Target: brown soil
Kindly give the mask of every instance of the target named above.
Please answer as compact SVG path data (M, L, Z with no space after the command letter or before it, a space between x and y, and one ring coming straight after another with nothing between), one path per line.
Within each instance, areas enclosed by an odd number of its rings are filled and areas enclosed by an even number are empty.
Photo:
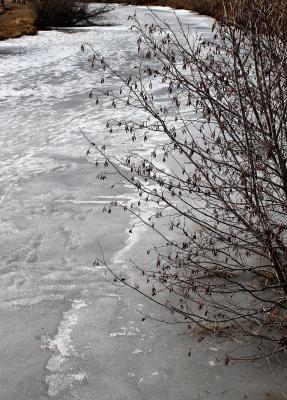
M11 38L16 38L20 37L24 35L33 35L37 33L37 30L34 24L35 16L33 12L29 3L22 5L18 5L12 4L11 0L9 1L6 0L5 4L6 6L6 10L4 13L2 8L0 8L0 40L3 40Z

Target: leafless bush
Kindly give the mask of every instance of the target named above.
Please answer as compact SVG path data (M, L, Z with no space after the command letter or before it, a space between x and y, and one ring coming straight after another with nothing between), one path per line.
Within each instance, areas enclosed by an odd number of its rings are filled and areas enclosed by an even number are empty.
M107 6L102 6L95 10L91 9L86 1L78 0L34 0L32 4L37 16L36 20L36 24L38 28L73 26L83 24L91 23L91 20L103 12L107 10Z
M219 17L223 13L222 4L221 0L129 0L128 3L131 4L137 5L156 6L164 6L171 7L177 9L184 9L215 17ZM110 3L127 3L126 0L111 0ZM100 0L101 3L104 0Z
M155 266L135 266L143 276L135 283L107 266L116 279L135 289L180 317L191 328L196 325L205 332L240 332L259 343L262 354L284 352L287 348L287 164L287 47L281 36L286 15L284 2L280 0L247 2L224 2L224 7L229 9L229 16L214 24L212 33L194 38L180 25L180 33L175 34L165 22L151 12L153 23L144 26L133 16L134 29L138 32L138 65L129 77L123 77L95 52L93 62L102 65L104 73L113 74L120 84L116 90L97 87L93 92L99 103L104 95L110 98L113 107L130 107L141 111L145 118L139 116L133 120L109 121L108 130L123 129L131 135L131 140L149 141L155 134L160 136L163 145L154 148L149 157L130 156L125 160L115 158L93 142L89 143L105 161L111 163L139 192L139 202L129 210L162 236L167 244L167 250L155 249L156 257ZM147 202L157 210L147 220L141 210L142 204ZM166 102L158 101L154 85L165 89ZM129 173L125 173L121 166L129 167ZM162 228L166 224L172 235ZM278 15L276 21L269 16Z

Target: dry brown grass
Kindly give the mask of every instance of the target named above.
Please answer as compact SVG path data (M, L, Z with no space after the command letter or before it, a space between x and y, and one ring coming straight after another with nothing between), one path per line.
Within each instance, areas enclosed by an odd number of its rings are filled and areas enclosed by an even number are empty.
M153 5L160 6L168 6L177 9L185 9L214 17L216 19L223 17L223 5L222 0L109 0L109 3L116 3L151 6ZM278 25L278 21L279 17L285 21L285 26L281 24L279 34L280 38L287 38L287 0L273 0L273 6L270 12L270 21L274 21L274 26ZM249 7L249 0L231 0L226 4L228 16L232 19L234 18L234 14L241 15L240 22L244 24L244 15ZM267 3L271 0L258 0L259 4L263 5ZM107 0L98 0L99 2L106 3ZM85 0L88 1L92 0Z
M9 9L4 13L0 14L0 40L4 40L10 38L15 38L20 37L24 35L32 35L37 33L37 30L34 24L35 16L29 4L21 5L11 5L11 2L7 2L9 7Z
M197 12L201 14L209 15L215 17L215 18L219 17L222 13L221 0L110 0L109 3L117 3L139 5L144 5L149 6L153 5L158 6L166 6L171 7L177 9L184 9ZM105 3L105 0L99 0L99 2Z
M238 328L239 327L234 324L230 323L208 323L206 322L201 325L194 326L192 327L191 332L199 336L214 336L214 335L222 337L230 337L230 335L235 334L238 332Z

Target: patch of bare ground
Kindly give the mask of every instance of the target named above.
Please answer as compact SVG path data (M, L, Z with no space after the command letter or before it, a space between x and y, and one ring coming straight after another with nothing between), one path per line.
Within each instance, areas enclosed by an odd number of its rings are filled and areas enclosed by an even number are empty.
M29 2L26 2L26 4L14 4L10 1L5 1L6 10L0 9L0 40L5 40L11 38L16 38L20 37L24 35L33 35L37 33L36 25L35 27L34 23L35 19L35 15L33 11Z

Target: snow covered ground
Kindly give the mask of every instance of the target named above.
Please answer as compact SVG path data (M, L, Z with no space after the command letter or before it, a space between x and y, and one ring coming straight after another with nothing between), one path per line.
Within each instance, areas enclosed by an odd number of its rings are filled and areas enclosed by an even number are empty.
M116 184L122 179L111 169L106 170L108 180L98 180L99 171L85 156L87 147L79 128L83 129L100 143L108 142L116 152L145 151L143 147L136 148L124 137L115 134L106 136L103 128L112 111L107 103L96 109L87 95L102 71L91 69L86 55L80 51L81 44L89 42L123 71L128 71L135 57L137 37L129 31L128 15L134 13L135 7L122 6L105 15L102 26L42 32L37 36L5 41L0 44L0 209L1 229L0 300L0 400L13 400L75 399L84 400L192 400L283 399L287 391L286 370L278 363L269 364L265 361L250 365L224 366L221 360L226 345L207 340L201 343L188 335L183 327L162 324L149 320L141 321L141 312L157 312L154 308L137 294L130 292L116 292L112 284L106 280L101 267L93 267L93 260L99 253L99 243L108 261L118 267L124 266L129 258L143 259L147 248L157 239L145 232L142 228L129 237L128 230L132 222L128 214L115 210L110 214L102 214L102 208L112 200L127 202L135 195L129 186ZM210 18L178 10L179 17L194 30L210 30ZM176 20L171 10L157 7L156 11L176 27ZM145 7L137 7L138 16L144 20L146 11ZM190 348L191 356L186 356Z

